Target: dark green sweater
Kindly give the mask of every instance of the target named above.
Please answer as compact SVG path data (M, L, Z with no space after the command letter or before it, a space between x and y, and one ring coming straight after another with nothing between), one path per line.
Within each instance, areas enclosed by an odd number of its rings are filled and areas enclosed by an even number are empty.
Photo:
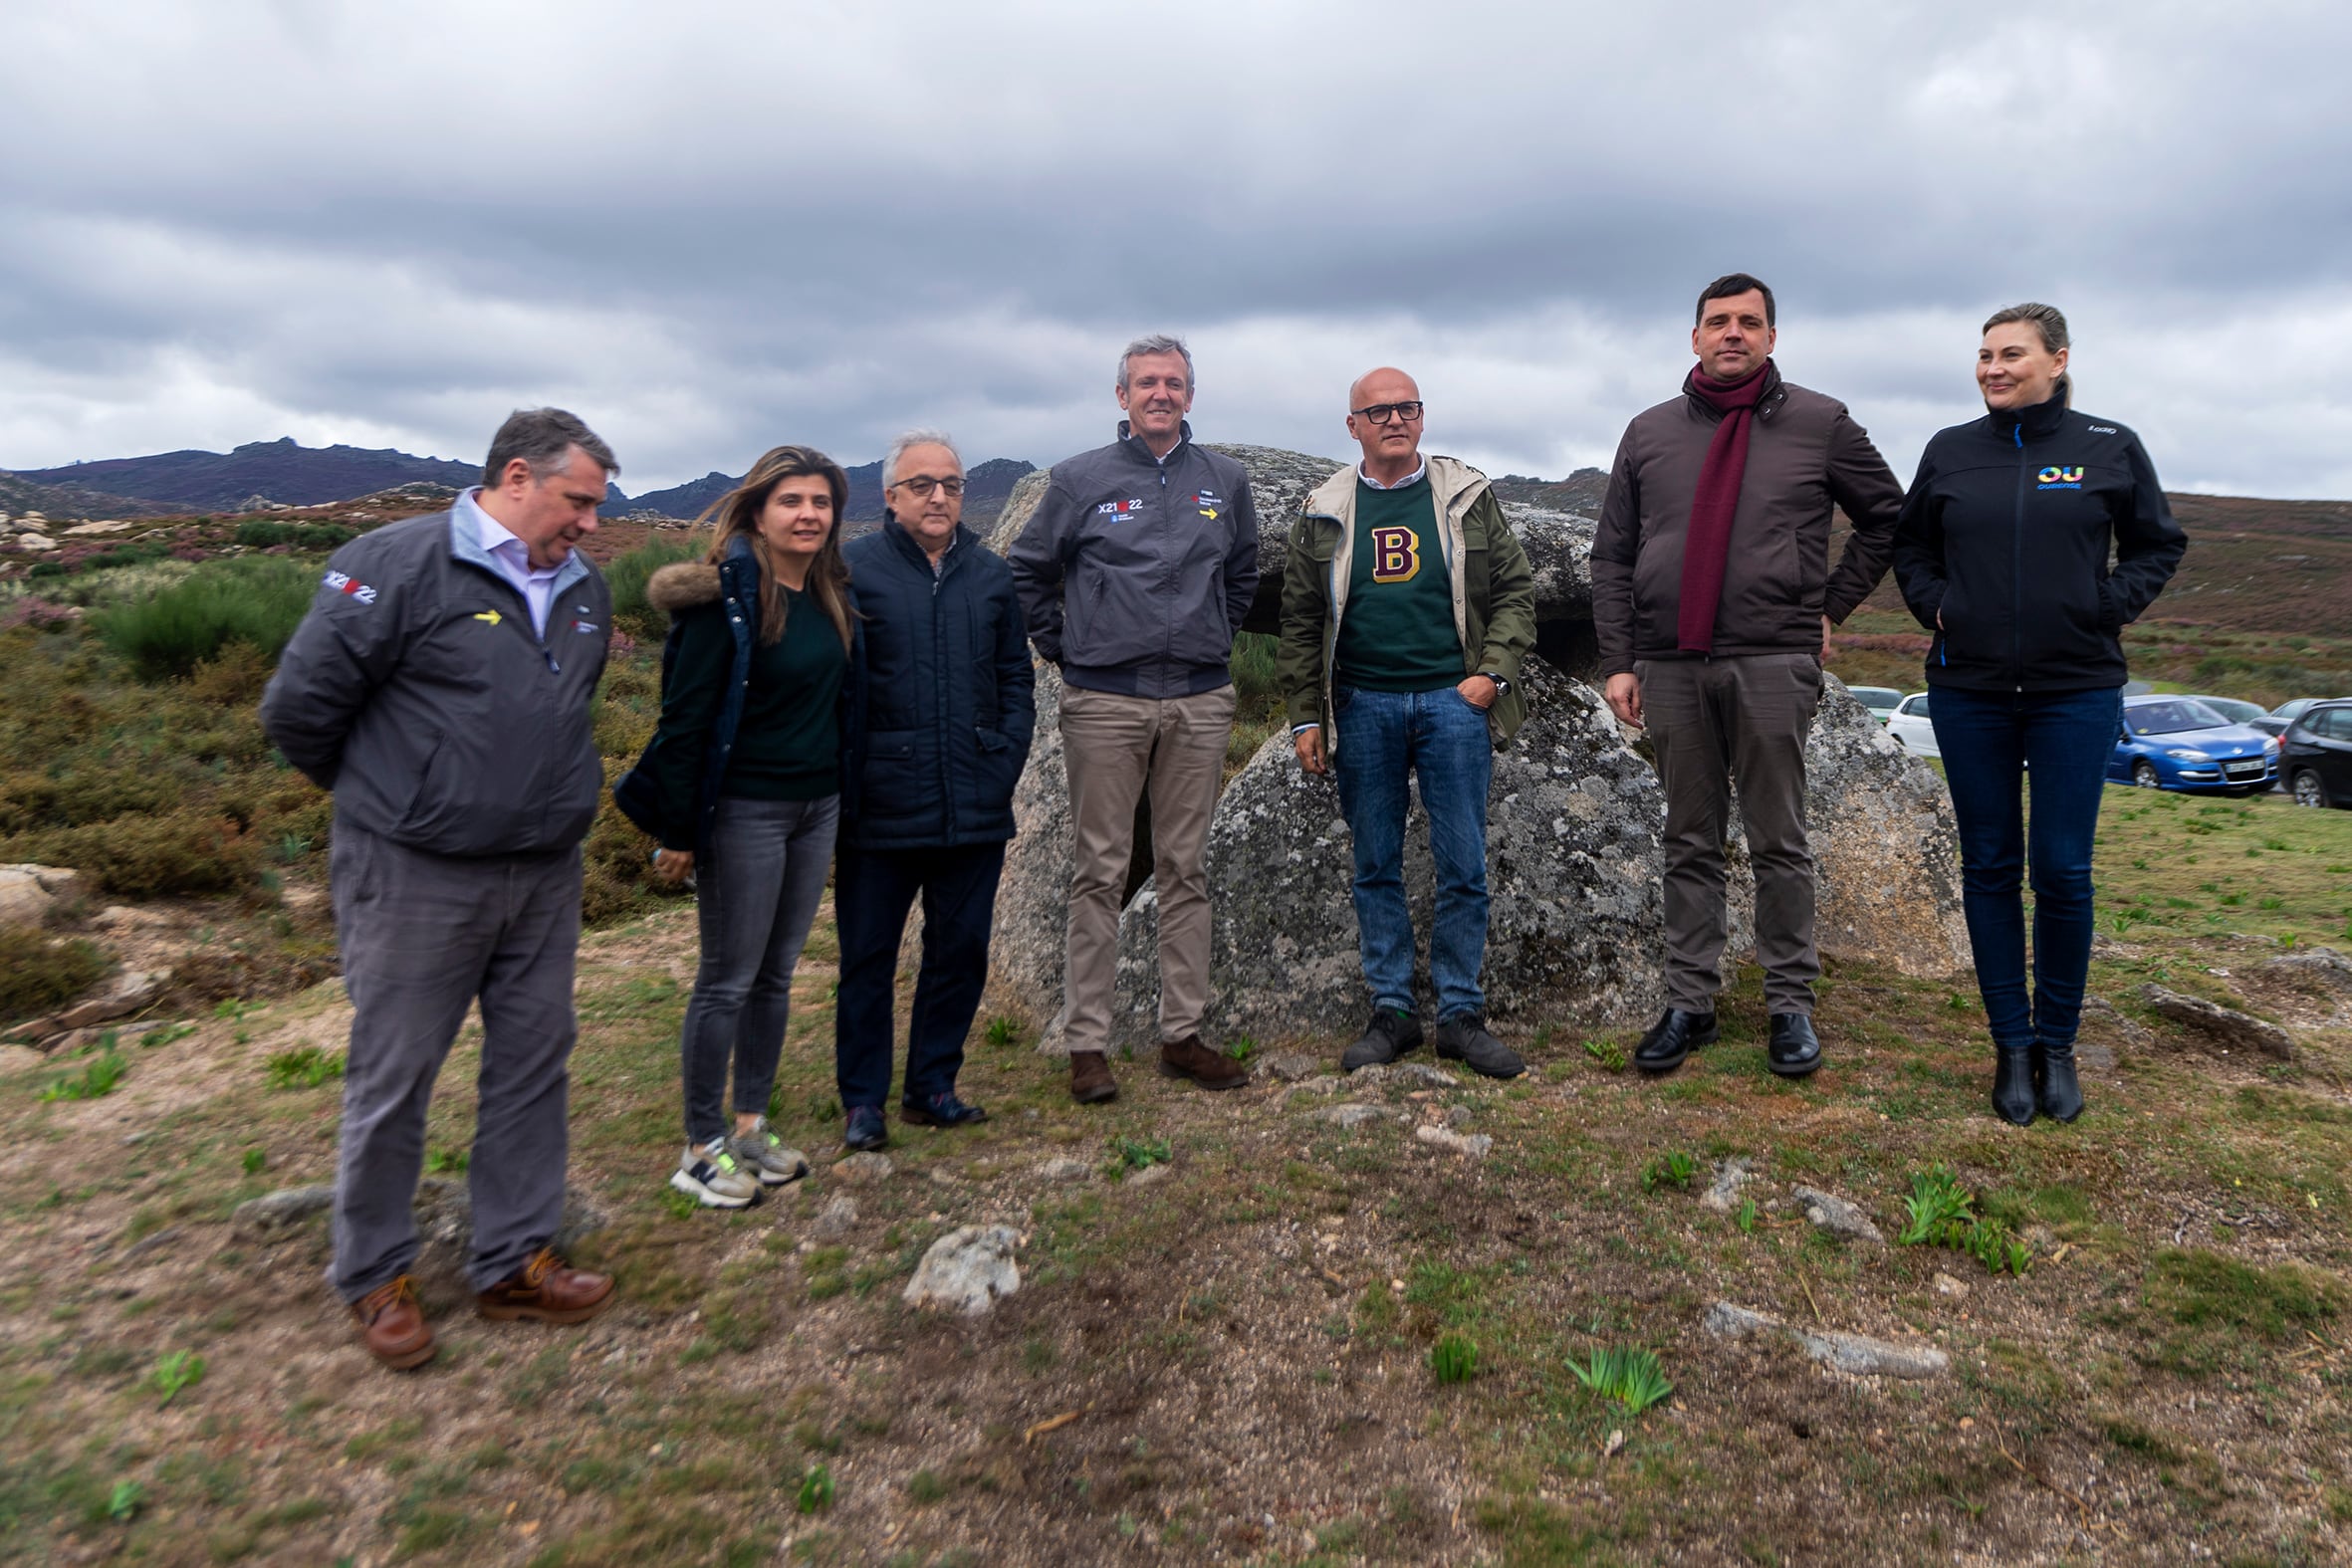
M832 622L807 593L788 589L786 631L775 643L754 645L748 689L720 792L725 796L778 800L816 800L839 791L837 701L848 658ZM678 622L680 639L664 694L659 736L671 758L700 760L706 756L733 662L733 643L724 607L714 604L686 612ZM683 788L687 795L664 818L689 828L696 819L691 797L701 776L680 767L663 780L667 792ZM669 847L691 848L691 841Z
M1451 582L1427 475L1397 490L1378 490L1358 479L1355 503L1355 539L1348 592L1335 649L1335 677L1340 684L1382 692L1419 693L1457 685L1465 678L1461 645L1454 622Z

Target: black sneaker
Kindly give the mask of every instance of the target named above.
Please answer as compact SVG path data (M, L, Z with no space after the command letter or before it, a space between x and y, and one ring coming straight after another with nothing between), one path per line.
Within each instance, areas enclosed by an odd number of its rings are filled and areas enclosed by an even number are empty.
M911 1124L950 1128L976 1124L986 1120L986 1111L980 1107L962 1102L951 1090L921 1099L901 1098L901 1120Z
M1440 1022L1437 1030L1435 1048L1440 1057L1464 1061L1482 1075L1497 1078L1517 1077L1526 1071L1525 1059L1486 1030L1482 1014L1463 1014Z
M880 1150L888 1146L886 1126L881 1106L860 1106L849 1107L844 1142L846 1148L853 1152Z
M1362 1067L1390 1063L1402 1054L1418 1048L1423 1042L1423 1032L1417 1017L1410 1013L1388 1008L1375 1008L1362 1036L1347 1046L1342 1055L1341 1065L1345 1072L1354 1072Z

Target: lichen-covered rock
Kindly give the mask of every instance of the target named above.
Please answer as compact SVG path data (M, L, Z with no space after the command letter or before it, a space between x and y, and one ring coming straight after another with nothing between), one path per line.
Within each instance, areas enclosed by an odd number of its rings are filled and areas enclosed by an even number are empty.
M1019 1233L1006 1226L960 1227L932 1243L903 1292L903 1299L912 1307L951 1310L970 1317L986 1313L998 1300L1019 1290L1020 1278L1015 1253L1020 1243Z
M988 1013L1022 1020L1038 1038L1039 1049L1051 1053L1059 1050L1069 883L1073 864L1070 805L1058 712L1061 683L1055 666L1039 664L1036 674L1036 722L1032 749L1011 802L1017 834L1009 843L995 904L985 1008Z

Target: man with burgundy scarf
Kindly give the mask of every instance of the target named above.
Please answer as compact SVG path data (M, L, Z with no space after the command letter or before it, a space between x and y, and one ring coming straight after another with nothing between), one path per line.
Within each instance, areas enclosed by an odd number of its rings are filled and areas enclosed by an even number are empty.
M1719 1036L1715 1007L1727 930L1725 841L1734 780L1757 888L1755 926L1769 1020L1768 1061L1773 1073L1800 1078L1819 1067L1822 1049L1811 1022L1816 959L1814 863L1806 836L1804 744L1819 697L1830 631L1872 591L1887 569L1903 487L1841 402L1784 381L1772 359L1777 316L1769 288L1738 272L1708 285L1698 303L1691 345L1698 358L1679 395L1630 421L1615 458L1591 559L1595 626L1607 702L1622 722L1647 729L1667 796L1664 886L1667 1007L1633 1053L1640 1070L1663 1074ZM1833 505L1846 513L1854 531L1833 572L1827 559Z

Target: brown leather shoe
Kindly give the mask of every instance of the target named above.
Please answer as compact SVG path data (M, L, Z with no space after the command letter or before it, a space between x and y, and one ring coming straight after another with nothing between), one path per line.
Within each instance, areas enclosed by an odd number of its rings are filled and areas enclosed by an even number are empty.
M1074 1051L1069 1056L1071 1097L1079 1104L1099 1103L1114 1099L1119 1091L1107 1065L1106 1053L1098 1051Z
M479 1316L496 1321L525 1319L560 1324L575 1324L595 1316L608 1304L614 1286L611 1277L573 1268L551 1248L543 1248L517 1273L481 1292L476 1300Z
M1205 1089L1222 1090L1239 1087L1248 1081L1249 1072L1241 1063L1205 1047L1196 1034L1179 1040L1163 1042L1160 1049L1160 1070L1163 1074L1188 1078Z
M432 1358L436 1349L432 1332L423 1315L410 1275L402 1274L351 1304L352 1312L360 1329L363 1344L385 1367L395 1370L409 1370Z

